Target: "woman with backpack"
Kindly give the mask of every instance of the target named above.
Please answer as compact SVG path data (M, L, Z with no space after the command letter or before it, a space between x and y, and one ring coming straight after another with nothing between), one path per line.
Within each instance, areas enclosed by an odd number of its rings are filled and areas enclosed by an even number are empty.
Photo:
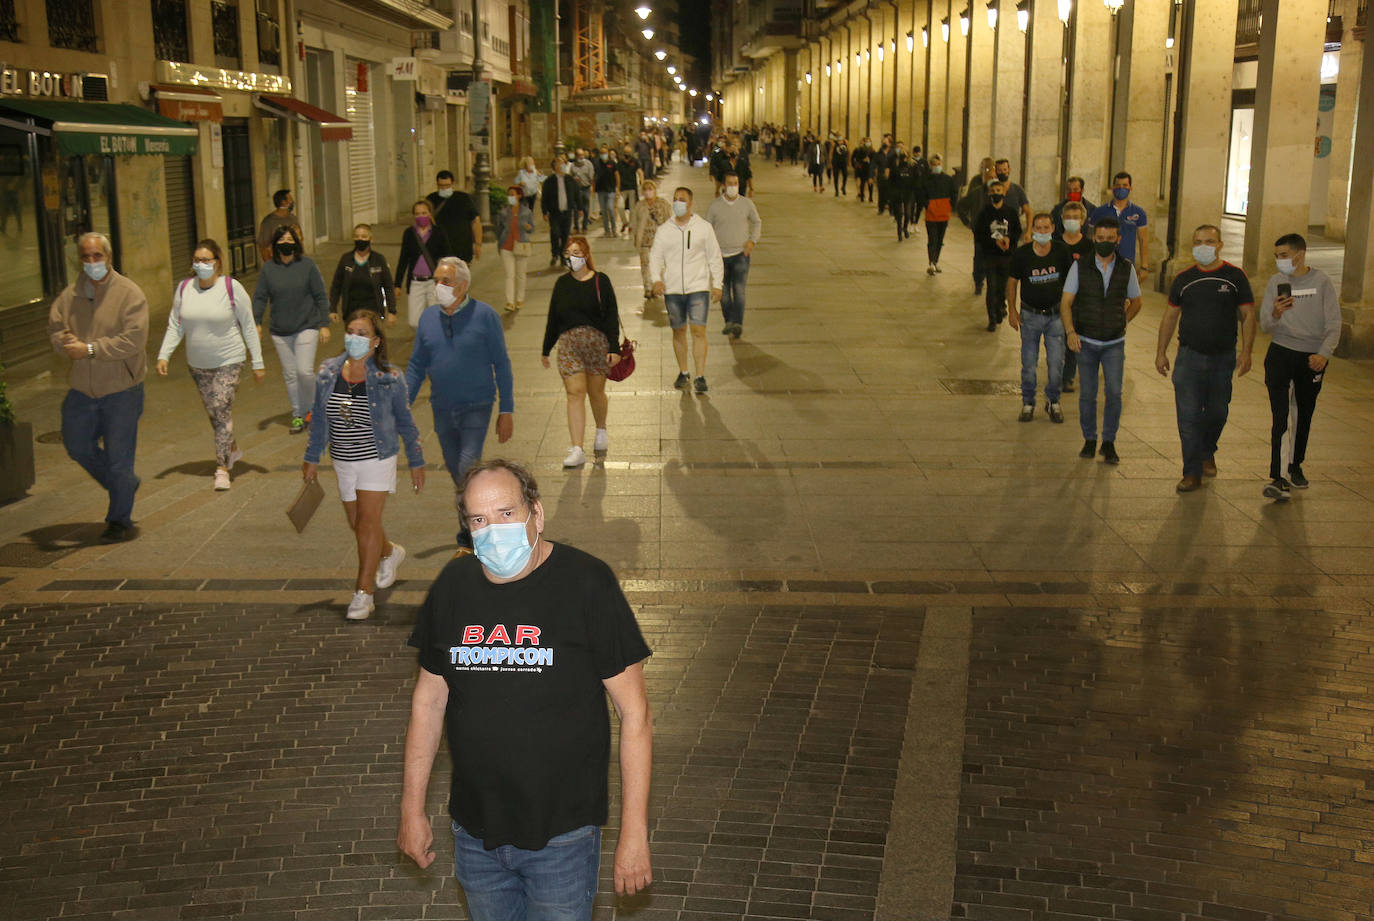
M242 455L233 434L232 408L244 359L251 356L254 379L260 383L265 377L264 362L249 295L239 282L222 273L222 250L214 239L201 239L193 253L193 276L180 282L175 293L171 313L156 364L159 375L168 375L169 359L184 339L190 373L197 385L213 429L217 464L212 487L216 490L227 490L231 487L230 472Z

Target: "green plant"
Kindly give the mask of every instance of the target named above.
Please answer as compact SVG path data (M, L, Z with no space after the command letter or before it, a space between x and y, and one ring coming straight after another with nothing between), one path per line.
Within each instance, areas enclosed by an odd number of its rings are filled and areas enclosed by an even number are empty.
M508 186L492 182L489 186L488 192L491 212L494 215L507 204L508 200L507 190Z
M7 384L3 377L4 376L0 376L0 424L13 424L15 421L15 409L13 404L7 396ZM4 372L5 366L0 363L0 373Z
M590 149L595 146L589 139L576 135L568 134L564 140L565 149L568 153L570 161L572 158L572 152L578 149Z

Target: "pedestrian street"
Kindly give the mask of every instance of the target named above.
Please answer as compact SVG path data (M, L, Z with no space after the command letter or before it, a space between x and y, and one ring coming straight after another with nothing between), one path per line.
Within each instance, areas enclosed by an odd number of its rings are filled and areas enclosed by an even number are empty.
M1078 457L1077 393L1062 398L1066 423L1019 422L1020 340L1005 324L988 334L983 299L972 292L970 231L952 222L939 276L927 276L923 225L904 243L870 205L813 192L801 168L754 162L763 234L753 255L742 338L731 341L712 305L707 394L679 391L664 301L641 299L638 257L626 240L589 235L594 264L613 279L627 336L638 342L634 375L609 387L609 450L578 470L560 466L568 445L562 383L539 360L553 270L540 218L525 308L502 319L515 374L515 435L484 450L533 467L552 538L601 557L615 569L654 653L645 665L656 738L649 817L655 881L645 894L618 900L609 884L617 811L614 770L596 917L654 921L1066 919L1357 921L1374 917L1374 606L1374 365L1334 359L1318 403L1305 468L1312 485L1281 504L1264 498L1271 426L1258 338L1254 371L1237 380L1213 480L1179 496L1180 449L1171 384L1154 369L1155 338L1166 299L1151 288L1128 332L1119 466ZM402 488L386 504L386 530L410 555L369 621L344 621L357 557L326 459L324 505L300 536L283 514L300 489L304 436L291 436L277 356L266 348L267 380L241 383L234 418L244 456L228 492L215 492L212 432L180 352L166 378L149 375L137 454L136 540L99 545L105 494L64 452L58 432L66 369L59 360L10 371L9 396L37 434L38 481L27 498L0 507L0 881L0 918L164 921L239 916L259 921L466 919L446 820L447 750L442 748L429 800L439 858L427 872L400 858L395 843L403 742L415 661L406 641L427 587L454 552L455 504L424 393L414 407L430 474L421 494ZM491 248L473 267L472 295L501 307L501 270ZM659 186L689 185L703 214L713 191L705 171L676 165ZM412 336L404 320L389 328L392 361L403 367ZM377 225L375 244L393 258L404 225ZM463 744L494 745L521 727L495 726ZM345 249L341 241L311 254L325 268ZM149 349L155 351L167 318L154 315ZM339 326L321 359L343 349Z

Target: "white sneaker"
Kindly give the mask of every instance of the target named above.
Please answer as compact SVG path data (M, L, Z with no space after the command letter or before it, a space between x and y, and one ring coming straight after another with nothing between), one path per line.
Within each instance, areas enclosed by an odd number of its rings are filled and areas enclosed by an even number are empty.
M586 458L583 449L579 446L573 446L563 461L562 467L567 468L574 468L582 466L586 463Z
M214 475L214 481L213 488L217 491L225 491L231 489L231 481L228 471L222 468L217 468Z
M399 566L406 558L406 552L403 546L393 542L391 554L381 559L378 566L375 579L375 588L380 589L388 588L395 583Z
M347 611L346 618L352 621L360 621L368 618L374 609L373 594L358 590L354 594Z
M596 430L594 442L594 451L607 451L609 444L609 439L607 429L600 428Z
M231 471L238 461L242 460L243 456L244 456L242 451L236 444L232 447L228 462L227 469Z

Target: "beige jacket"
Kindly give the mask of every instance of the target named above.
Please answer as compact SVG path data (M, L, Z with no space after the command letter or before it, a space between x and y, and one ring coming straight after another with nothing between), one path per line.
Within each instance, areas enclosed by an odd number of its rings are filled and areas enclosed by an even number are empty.
M631 239L634 246L639 249L644 250L651 248L657 228L672 216L671 206L668 201L656 196L652 201L640 198L631 213L630 221L631 227Z
M146 347L149 328L149 307L145 295L137 285L111 268L104 283L96 286L84 273L52 302L48 327L51 342L58 353L65 354L61 334L68 329L81 341L94 345L94 355L73 360L69 377L69 387L95 399L131 388L144 380L147 369Z

